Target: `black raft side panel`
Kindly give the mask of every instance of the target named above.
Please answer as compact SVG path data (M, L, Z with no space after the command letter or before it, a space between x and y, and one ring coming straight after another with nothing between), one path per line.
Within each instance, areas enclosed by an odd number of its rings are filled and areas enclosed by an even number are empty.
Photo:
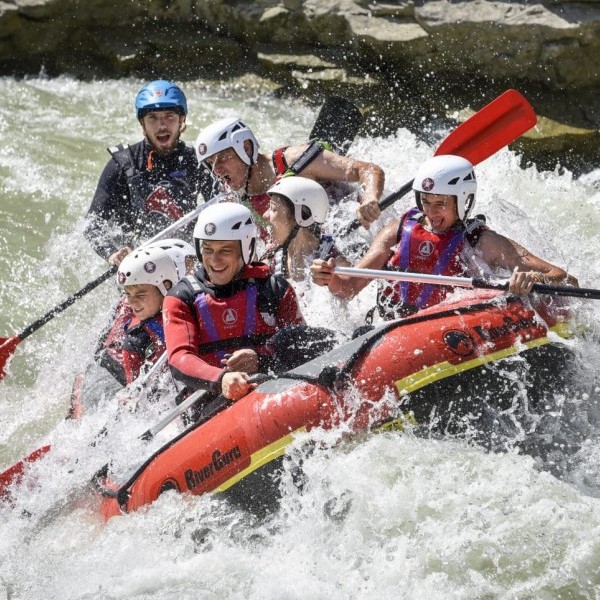
M528 417L535 414L542 415L553 405L555 392L566 393L576 383L575 370L577 362L576 352L563 344L548 344L524 351L515 356L500 359L437 381L402 397L400 407L401 414L411 413L418 424L421 432L426 431L434 435L461 435L469 431L474 434L476 439L486 447L495 446L488 437L497 430L499 413L511 413L511 418Z

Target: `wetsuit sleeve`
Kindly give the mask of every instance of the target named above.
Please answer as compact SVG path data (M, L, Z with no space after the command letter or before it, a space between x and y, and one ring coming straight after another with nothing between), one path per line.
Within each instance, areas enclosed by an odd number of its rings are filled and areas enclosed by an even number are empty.
M163 318L165 338L168 355L168 361L174 377L192 390L203 389L220 393L220 381L224 373L224 369L212 366L200 358L198 353L199 343L199 331L196 318L190 306L176 296L166 296L163 305Z
M87 214L84 235L97 254L106 259L120 248L131 243L126 237L132 229L130 221L130 195L125 179L118 164L112 158L105 167L101 175L90 207Z

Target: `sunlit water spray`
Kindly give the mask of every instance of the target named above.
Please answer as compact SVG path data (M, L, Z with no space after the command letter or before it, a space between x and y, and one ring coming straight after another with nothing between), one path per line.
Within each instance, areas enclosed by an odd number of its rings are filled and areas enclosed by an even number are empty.
M136 437L159 420L160 405L132 414L109 398L81 422L64 421L74 376L88 363L118 289L109 281L19 345L10 373L0 385L0 468L4 468L47 440L53 444L52 454L32 467L32 475L15 496L15 506L0 506L0 592L11 598L441 598L586 597L594 594L599 582L600 471L600 412L597 408L598 314L594 301L574 303L582 335L572 342L579 358L577 395L557 389L548 410L564 439L580 447L559 480L532 458L515 450L491 454L463 440L423 439L411 434L386 433L338 444L342 432L310 436L321 450L306 453L306 434L291 447L283 475L281 509L265 521L232 507L217 495L198 498L168 493L139 513L101 523L92 506L72 502L97 470L111 458L118 473L142 461L177 431L174 424L148 445ZM83 221L99 175L109 157L104 148L120 142L134 142L141 136L131 106L142 81L80 82L64 79L1 80L0 229L0 335L7 336L33 321L107 268L82 237ZM505 149L477 167L479 190L476 211L486 214L488 225L577 276L582 286L599 288L600 177L596 171L575 182L568 173L539 173L534 166L523 169L517 156ZM190 143L202 127L221 117L241 114L256 132L264 151L305 140L316 112L301 104L228 88L209 87L198 82L186 84L191 120L184 138ZM386 173L386 192L391 193L409 180L420 163L432 155L433 148L403 129L388 138L357 138L350 153L381 165ZM333 322L342 336L349 336L376 301L374 283L347 305L331 300L326 290L305 285L300 300L309 324L330 327ZM371 233L358 232L353 240L368 243L379 226L412 205L409 195L385 215ZM336 212L335 224L348 223L355 205L351 200ZM301 465L303 474L301 491L292 477ZM95 436L108 423L108 436ZM557 446L557 462L566 454Z

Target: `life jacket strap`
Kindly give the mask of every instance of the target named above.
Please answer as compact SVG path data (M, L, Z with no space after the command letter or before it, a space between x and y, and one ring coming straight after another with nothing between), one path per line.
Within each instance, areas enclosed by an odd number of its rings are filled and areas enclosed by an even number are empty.
M134 158L130 148L128 144L119 144L119 145L107 148L113 159L124 172L128 181L140 171L135 167Z

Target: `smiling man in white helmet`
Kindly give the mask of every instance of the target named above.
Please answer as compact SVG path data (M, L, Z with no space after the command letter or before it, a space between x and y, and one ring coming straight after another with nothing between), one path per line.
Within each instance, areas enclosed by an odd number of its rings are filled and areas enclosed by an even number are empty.
M441 155L426 161L417 171L413 185L417 205L398 219L391 220L377 235L366 254L356 266L361 268L398 270L439 275L485 277L502 270L512 273L508 291L514 294L529 294L535 282L577 285L577 280L562 269L534 255L516 242L489 229L480 218L469 219L475 204L477 184L472 164L461 156ZM453 288L437 285L400 282L381 286L377 303L380 314L387 319L412 313L442 301ZM341 298L352 298L368 285L369 279L334 275L335 259L327 261L315 260L311 268L313 280L316 284L329 287L330 292Z
M305 144L279 148L270 155L260 153L258 141L249 126L238 117L221 119L199 133L195 145L199 161L205 163L226 187L238 193L251 210L258 225L265 226L262 216L267 209L269 202L268 190L282 175L293 173L321 182L359 183L361 187L359 202L358 217L363 225L367 226L378 218L380 212L378 201L383 191L385 176L383 170L377 165L338 154L328 149L321 142L315 141Z
M267 371L270 359L269 340L284 327L304 323L294 291L283 277L270 274L268 266L253 261L257 234L257 229L247 208L237 203L223 203L209 207L201 213L194 230L197 255L202 264L193 275L185 278L169 292L164 302L165 336L170 365L175 378L191 389L204 389L223 394L226 398L236 400L248 393L255 385L248 381L251 374L261 371Z

